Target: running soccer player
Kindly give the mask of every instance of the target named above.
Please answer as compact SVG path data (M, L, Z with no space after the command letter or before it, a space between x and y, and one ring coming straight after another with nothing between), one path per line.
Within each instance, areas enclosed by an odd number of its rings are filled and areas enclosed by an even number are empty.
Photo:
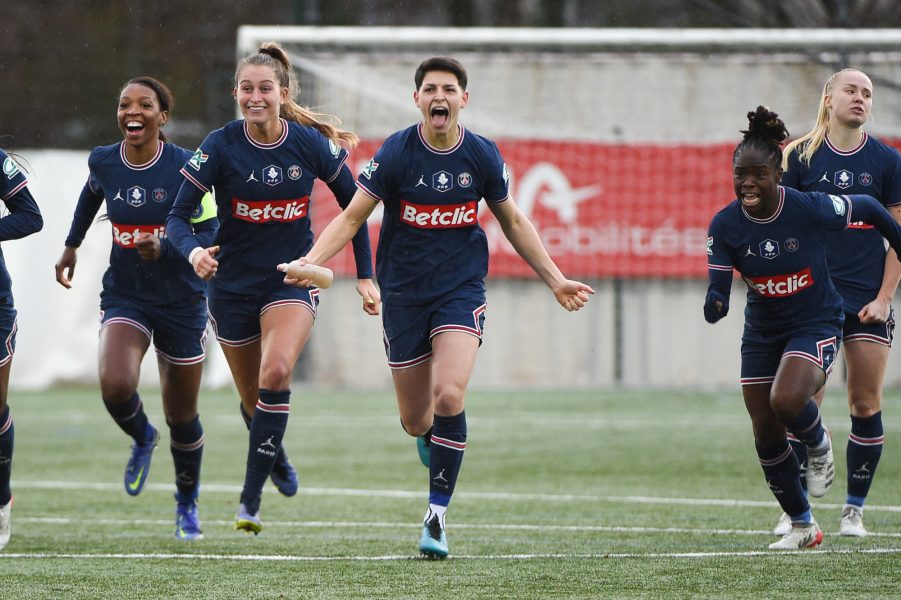
M480 343L486 311L485 282L488 265L487 240L477 218L480 199L484 198L514 248L551 289L560 305L571 311L580 309L593 291L588 285L566 279L546 252L534 228L510 197L507 168L494 142L468 131L457 121L469 98L466 71L457 60L438 56L422 62L416 71L413 98L422 115L422 122L390 136L358 177L356 195L348 208L331 222L301 263L322 264L337 253L363 224L380 201L385 205L376 262L377 273L384 304L383 322L385 345L403 427L408 434L416 436L422 462L429 468L429 497L419 549L428 558L445 558L448 554L444 517L458 478L467 439L464 397ZM311 281L285 277L286 284L306 286Z
M862 537L867 534L862 519L864 505L882 453L884 439L881 406L883 384L895 324L891 303L901 277L901 266L891 248L886 252L883 237L871 225L854 221L846 232L827 234L827 260L830 276L842 298L845 317L843 332L851 429L846 449L847 491L840 522L840 535ZM897 150L868 135L862 127L869 120L873 99L873 86L868 76L857 69L845 69L832 75L824 86L814 129L786 146L783 161L785 172L782 184L803 191L817 191L835 194L866 194L872 196L887 208L896 221L901 222L901 157ZM807 461L806 447L789 437L803 469ZM779 536L790 526L784 513L774 532ZM819 405L823 400L825 389L821 389L813 398Z
M810 461L806 474L809 494L821 498L832 482L834 471L831 444L812 396L824 384L842 340L843 304L828 274L825 249L827 231L844 231L852 222L861 221L874 225L897 248L901 248L901 229L884 207L867 195L837 196L815 192L805 193L780 186L782 153L780 144L789 135L778 115L761 106L748 114L749 126L733 155L733 184L737 198L714 216L709 228L707 244L710 283L704 306L705 319L713 324L728 313L733 268L739 272L748 287L742 348L741 383L745 404L752 421L756 449L768 486L791 521L791 528L770 549L793 550L818 546L824 538L801 486L799 463L787 440L787 431L807 446Z
M77 251L104 200L112 231L112 245L100 299L99 375L102 400L111 417L133 441L124 476L125 493L139 495L149 475L152 453L158 442L159 430L148 421L138 389L142 359L153 341L157 356L164 415L169 428L176 483L176 538L187 540L203 537L197 507L204 435L197 408L205 349L207 315L205 285L194 274L165 235L164 223L181 183L180 169L192 152L168 142L162 130L173 109L173 96L166 86L152 77L138 77L127 82L119 94L117 120L124 141L93 149L88 160L90 174L77 203L63 253L55 265L56 281L71 289L77 258ZM211 241L219 225L211 199L207 200L192 217L192 226L198 237Z
M316 177L326 182L343 208L349 202L355 189L352 175L345 165L348 154L339 143L356 144L357 136L334 127L329 116L316 114L296 103L297 81L285 51L276 43L264 43L255 54L240 60L236 68L234 95L244 118L211 132L181 170L185 179L166 224L170 236L201 278L209 280L210 317L242 401L242 412L250 430L245 479L234 528L256 534L262 529L259 513L263 485L270 472L281 493L292 496L297 490L297 476L282 447L289 412L290 386L293 368L311 332L319 300L318 289L301 289L285 286L275 265L305 253L314 241L309 215L312 188ZM214 187L222 225L214 247L192 235L188 220L206 193ZM371 279L371 252L367 230L361 231L353 240L359 292L369 303L364 304L367 311L378 310L378 293Z
M10 484L14 441L14 425L8 402L8 386L17 333L17 312L14 306L11 279L0 250L0 340L4 340L0 347L0 551L6 546L11 536L11 523L12 495ZM18 163L4 151L0 150L3 173L0 177L0 197L9 213L0 220L0 242L19 239L40 231L44 224L39 208L27 187L27 179Z

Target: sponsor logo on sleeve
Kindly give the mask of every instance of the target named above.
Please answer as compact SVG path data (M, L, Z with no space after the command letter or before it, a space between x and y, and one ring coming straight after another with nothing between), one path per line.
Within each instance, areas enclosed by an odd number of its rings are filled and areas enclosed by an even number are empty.
M3 164L3 172L7 179L11 180L15 175L19 173L19 168L15 161L9 157L5 157Z
M708 236L707 238L706 247L706 251L708 256L712 256L713 254L713 246L714 240L713 236Z
M838 196L830 195L830 198L832 202L835 213L840 216L844 216L847 208L846 203L844 199Z
M803 270L795 273L756 277L745 276L743 279L752 291L763 297L774 298L788 297L798 293L814 285L814 280L809 266Z
M367 179L371 179L372 174L376 171L380 164L374 161L374 159L370 159L368 163L363 168L360 174Z
M199 171L204 163L208 160L209 156L203 153L202 149L198 148L194 153L188 163L194 170Z
M401 221L414 227L426 229L435 229L469 227L477 224L477 202L473 201L460 204L432 205L415 204L402 200L400 204L400 213Z

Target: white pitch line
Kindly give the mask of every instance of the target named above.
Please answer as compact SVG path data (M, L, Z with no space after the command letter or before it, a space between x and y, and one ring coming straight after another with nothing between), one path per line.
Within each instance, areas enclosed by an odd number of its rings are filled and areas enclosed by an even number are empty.
M774 508L778 505L774 500L765 501L730 499L595 495L489 492L472 492L462 491L455 494L456 498L480 500L574 502L593 502L671 505ZM347 488L302 488L298 491L301 495L318 496L344 496L416 499L423 499L427 491L387 490L378 490ZM12 489L46 489L76 491L118 491L122 489L122 483L49 481L27 481L15 480L11 482ZM201 487L202 493L222 493L239 494L242 489L241 485L204 483ZM901 506L866 504L866 511L901 513ZM171 493L175 491L174 484L147 484L144 489ZM843 504L815 502L811 505L817 509L843 509ZM266 488L267 493L274 493L274 489Z
M580 533L598 532L603 533L672 534L762 536L772 537L772 530L755 530L712 528L708 529L696 528L620 526L503 524L453 523L453 529L523 531L536 531L541 532L562 531ZM321 521L268 521L264 524L269 528L322 528L403 529L420 528L419 524L411 524L407 522L343 522ZM131 526L156 526L165 527L171 525L171 520L151 519L91 519L91 526L99 525L116 527ZM70 525L84 523L84 517L16 517L16 523L56 525ZM868 537L901 538L901 532L874 532L870 531ZM234 524L232 520L204 520L205 525L228 527ZM838 535L838 531L825 533Z
M0 553L0 559L69 559L92 560L205 560L271 562L340 562L344 561L371 562L421 560L415 555L350 556L249 555L158 553L83 553ZM763 556L803 555L807 554L830 555L875 554L901 554L901 548L853 550L849 549L825 550L767 551L707 552L648 553L607 553L573 554L554 553L540 554L464 555L452 555L448 560L480 560L509 561L551 559L585 560L634 559L693 559L716 558L741 558Z

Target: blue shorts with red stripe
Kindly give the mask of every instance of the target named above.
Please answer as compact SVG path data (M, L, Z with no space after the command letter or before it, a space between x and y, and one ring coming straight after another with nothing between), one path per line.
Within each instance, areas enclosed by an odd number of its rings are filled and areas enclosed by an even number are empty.
M0 368L9 363L13 356L15 350L17 327L17 312L13 305L13 300L11 296L3 300L0 300Z
M845 321L843 329L844 340L846 344L851 342L866 341L875 343L889 347L891 347L893 339L893 332L895 327L894 312L891 308L889 318L885 323L871 324L865 324L861 323L856 313L845 313Z
M817 323L805 325L790 331L753 330L746 327L742 338L741 385L747 385L773 382L780 363L784 357L795 356L808 360L822 369L827 376L831 371L842 340L841 323Z
M183 365L195 364L203 361L205 357L207 314L206 298L201 294L189 297L177 303L161 306L151 305L121 294L104 291L101 295L100 312L101 329L115 323L126 324L139 330L152 340L157 354L172 364Z
M383 323L384 341L389 367L395 369L411 367L423 363L432 357L431 339L442 332L455 331L469 334L478 338L481 344L486 307L485 293L484 289L473 287L459 289L435 302L425 305L405 305L393 303L389 300L383 302Z
M220 290L211 285L208 290L210 319L218 341L223 345L239 347L249 344L260 338L261 334L260 318L268 310L278 306L293 305L300 306L310 311L315 320L319 299L319 288L300 288L281 284L278 286L253 295L236 294Z

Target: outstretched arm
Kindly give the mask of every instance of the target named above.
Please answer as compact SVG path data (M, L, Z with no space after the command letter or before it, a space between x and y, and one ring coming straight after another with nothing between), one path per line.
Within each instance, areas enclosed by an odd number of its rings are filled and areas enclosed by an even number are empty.
M583 283L566 279L545 249L536 230L532 224L519 209L511 197L500 203L488 203L489 208L500 224L505 236L517 252L553 292L559 304L569 311L575 311L583 307L594 290L589 286Z

